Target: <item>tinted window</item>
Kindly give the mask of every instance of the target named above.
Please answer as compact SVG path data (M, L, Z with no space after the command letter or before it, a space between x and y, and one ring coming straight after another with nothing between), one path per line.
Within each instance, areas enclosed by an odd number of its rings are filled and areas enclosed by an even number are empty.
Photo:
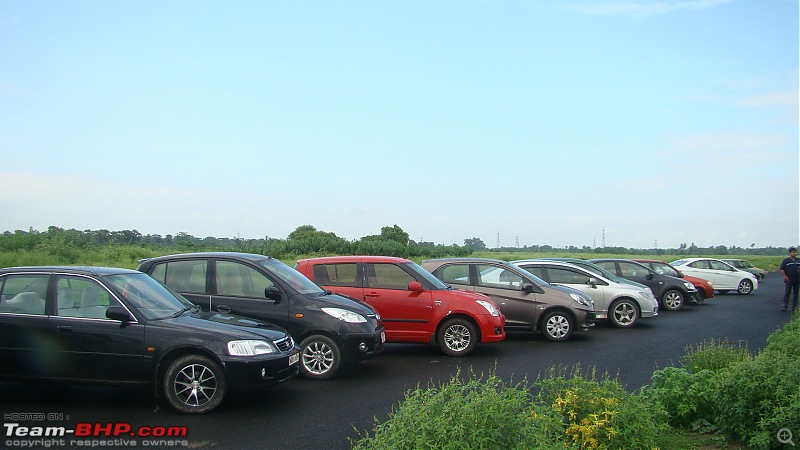
M619 263L621 275L624 277L643 277L649 274L649 271L645 267L638 264L625 262L621 262Z
M615 274L617 273L615 262L611 261L602 261L594 263L598 266Z
M528 272L544 280L547 278L544 274L544 269L543 267L531 266L520 266L522 267Z
M572 270L565 268L559 268L549 267L548 272L550 276L550 283L567 284L588 284L590 278L588 275Z
M217 261L216 266L216 273L217 293L221 295L257 298L264 298L265 289L275 285L272 281L260 272L246 265L237 262L227 261Z
M314 281L320 285L347 286L357 287L357 263L340 263L338 264L318 264L313 267Z
M676 277L680 277L679 276L678 272L670 266L663 264L654 263L650 266L655 272L664 275Z
M2 287L0 287L0 313L8 313L27 314L44 315L46 303L45 300L49 275L12 275L14 274L3 277Z
M487 265L477 265L478 272L478 284L483 286L499 288L515 289L519 289L522 284L523 280L521 276L505 268Z
M394 264L384 263L376 263L374 264L366 264L367 278L367 286L375 288L395 289L404 290L408 288L408 283L415 279L400 267Z
M467 285L469 284L469 264L454 264L452 265L448 265L440 269L439 273L439 277L444 283Z
M191 293L202 294L206 293L206 284L207 260L203 259L187 260L176 261L160 264L155 267L151 276L157 280L162 282L176 291L184 293Z

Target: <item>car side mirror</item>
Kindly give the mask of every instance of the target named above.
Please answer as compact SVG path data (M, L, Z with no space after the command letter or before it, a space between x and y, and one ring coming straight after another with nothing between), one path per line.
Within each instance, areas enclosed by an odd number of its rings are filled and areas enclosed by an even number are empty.
M652 273L648 273L646 277L646 279L651 280L653 280L654 276L654 274Z
M265 288L265 298L272 300L277 304L281 302L282 296L281 291L277 287L273 286L268 286L270 287Z
M410 291L419 292L424 291L424 289L420 282L416 281L412 281L408 283L408 290Z
M106 311L106 317L113 320L117 320L123 322L130 322L134 320L134 319L126 309L120 306L109 306Z
M591 286L596 288L599 283L598 279L594 278L595 277L590 277L586 284L591 285Z
M521 286L521 290L524 292L528 293L532 293L534 292L534 288L532 284L530 283L523 283Z

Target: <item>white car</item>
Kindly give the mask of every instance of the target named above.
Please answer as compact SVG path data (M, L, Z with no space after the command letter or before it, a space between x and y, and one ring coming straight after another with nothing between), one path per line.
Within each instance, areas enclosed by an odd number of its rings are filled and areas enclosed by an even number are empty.
M596 318L601 319L609 319L614 326L625 328L634 326L640 317L645 318L653 317L658 315L658 302L651 290L645 286L639 287L614 281L568 262L546 260L519 260L511 263L552 284L562 285L576 289L590 296L594 301Z
M723 261L711 258L687 258L671 262L670 264L685 274L705 279L713 283L714 288L721 293L725 293L734 290L740 294L747 295L758 288L758 281L755 275L751 273L737 269Z

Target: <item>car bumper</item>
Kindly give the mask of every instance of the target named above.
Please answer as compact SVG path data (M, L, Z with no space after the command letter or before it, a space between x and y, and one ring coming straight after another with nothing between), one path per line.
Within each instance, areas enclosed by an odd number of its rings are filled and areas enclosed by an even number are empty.
M505 326L505 317L501 315L497 317L493 316L483 316L480 318L489 318L480 323L481 337L481 342L498 342L504 340L506 337L504 326Z
M595 326L595 320L597 317L596 313L592 311L587 311L583 314L579 314L577 318L577 322L578 324L577 328L582 331L587 331Z
M228 357L222 360L225 370L227 388L232 390L247 389L272 386L290 380L299 374L299 348L295 347L291 354L271 355L263 355L245 358L235 357Z
M362 333L352 333L342 336L346 361L351 362L359 361L371 358L375 355L381 353L384 349L385 339L386 341L385 327L379 326L374 331Z

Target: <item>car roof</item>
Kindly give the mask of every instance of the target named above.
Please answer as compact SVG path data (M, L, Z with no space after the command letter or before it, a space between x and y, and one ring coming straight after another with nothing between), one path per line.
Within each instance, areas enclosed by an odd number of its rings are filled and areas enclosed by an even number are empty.
M253 261L259 261L269 259L275 259L270 256L250 253L238 252L191 252L189 253L182 253L159 256L151 258L147 258L140 261L140 263L170 259L208 257L241 259Z
M499 263L511 264L507 261L498 259L486 258L457 257L450 258L441 258L426 260L422 262L481 262Z
M63 273L101 276L108 275L131 274L137 274L142 273L135 270L125 268L121 268L98 266L19 266L0 269L0 273L22 273L31 272L52 273L56 272Z
M297 261L298 263L310 261L319 262L382 262L405 263L413 262L403 258L387 256L374 256L352 255L350 256L339 256L319 257L302 259Z

